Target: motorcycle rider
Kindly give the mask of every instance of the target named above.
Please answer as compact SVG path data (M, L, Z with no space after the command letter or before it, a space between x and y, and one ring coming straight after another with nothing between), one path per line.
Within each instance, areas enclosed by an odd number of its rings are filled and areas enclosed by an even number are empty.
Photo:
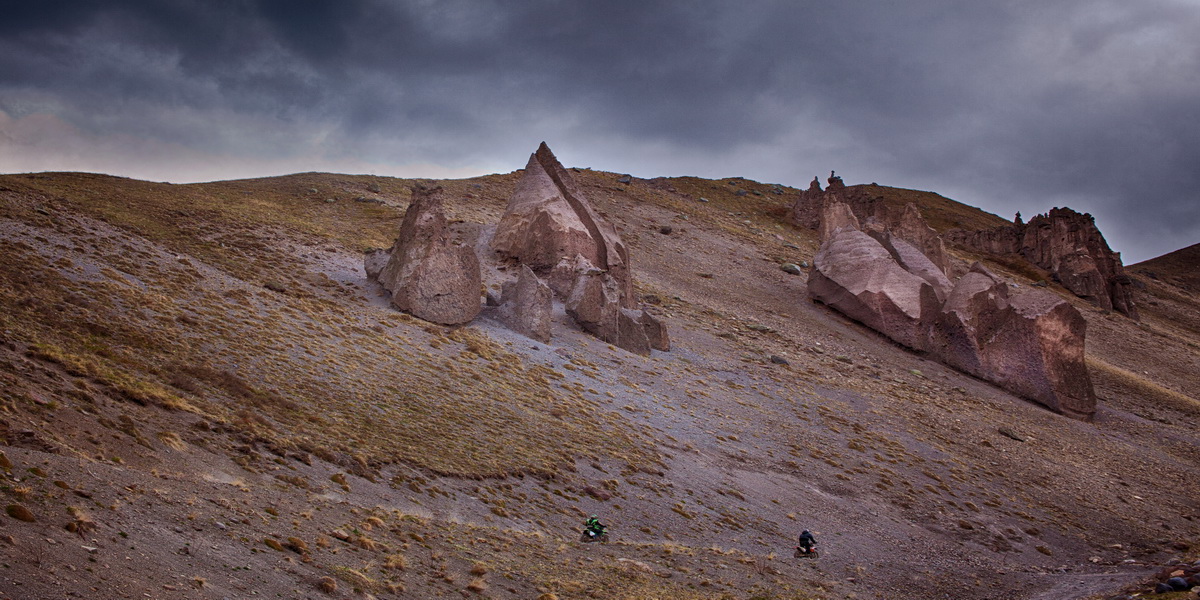
M585 522L585 531L588 531L592 533L592 537L597 537L604 533L607 527L599 521L597 515L593 514Z
M803 549L804 553L810 553L815 545L815 537L807 530L803 530L798 539L801 548Z

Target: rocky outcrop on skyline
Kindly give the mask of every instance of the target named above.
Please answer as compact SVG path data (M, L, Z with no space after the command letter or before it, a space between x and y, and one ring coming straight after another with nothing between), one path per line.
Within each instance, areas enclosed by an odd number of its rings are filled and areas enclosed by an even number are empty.
M550 288L564 303L566 311L585 331L621 348L643 355L649 354L650 349L669 350L669 338L662 323L637 305L634 297L627 250L613 226L595 212L580 189L543 142L531 157L511 197L491 242L491 247L501 256L514 259L534 273L545 277Z
M631 277L628 266L628 253L616 230L593 210L582 192L544 142L530 158L492 238L491 247L502 255L516 259L538 273L546 273L564 260L580 255L615 281L620 291L622 305L632 307L634 303Z
M831 173L828 188L823 191L815 177L808 189L802 192L789 210L788 217L793 224L819 230L819 239L823 242L832 230L853 219L856 227L861 227L863 231L886 230L917 248L946 275L951 274L951 261L941 238L933 228L928 225L914 204L908 202L903 209L897 210L887 205L881 196L870 191L873 186L845 186L840 177ZM837 214L828 216L828 209L832 206Z
M886 228L872 227L866 232L853 228L845 216L845 205L835 200L828 203L821 231L830 231L814 259L808 282L809 296L903 345L925 353L946 364L996 384L1012 392L1072 418L1089 420L1095 409L1095 398L1084 358L1085 321L1073 306L1049 292L1031 289L1013 293L1007 283L977 263L955 284L915 246Z
M1049 272L1053 279L1078 296L1106 309L1115 310L1137 320L1138 313L1132 298L1132 280L1125 274L1119 253L1111 250L1090 214L1081 214L1069 208L1054 208L1046 214L1036 216L1027 223L1016 222L1010 225L984 231L951 230L946 232L947 241L971 250L998 255L1020 255L1033 264Z
M406 212L396 241L390 250L367 253L365 267L369 278L376 279L391 295L391 303L398 309L425 320L446 325L454 325L469 322L480 312L481 269L478 259L473 249L454 240L448 227L440 196L441 188L415 187L412 194L412 200Z

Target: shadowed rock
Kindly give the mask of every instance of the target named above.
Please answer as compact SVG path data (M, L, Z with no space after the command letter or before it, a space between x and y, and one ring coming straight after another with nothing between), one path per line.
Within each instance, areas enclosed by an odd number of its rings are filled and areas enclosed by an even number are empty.
M498 318L515 331L533 339L543 342L549 342L551 338L552 291L547 284L539 279L528 266L521 265L517 279L504 284L497 314Z
M406 212L397 238L383 267L378 270L375 277L392 295L391 302L396 308L428 321L449 325L470 322L480 311L481 272L478 259L471 248L456 243L451 239L439 194L441 188L414 188L412 200ZM368 254L365 260L369 277L382 261L382 253L377 251Z

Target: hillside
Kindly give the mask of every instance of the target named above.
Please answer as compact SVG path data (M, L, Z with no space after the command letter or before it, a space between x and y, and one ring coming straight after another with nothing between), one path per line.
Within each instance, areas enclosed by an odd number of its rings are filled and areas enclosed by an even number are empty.
M549 345L516 335L484 317L458 329L433 325L394 311L362 271L362 251L391 244L410 197L411 180L316 173L177 186L77 173L0 175L0 497L8 511L0 520L0 593L17 598L440 597L463 594L492 598L1086 598L1134 583L1173 557L1195 558L1200 537L1200 332L1197 301L1188 289L1149 278L1137 267L1142 324L1069 297L1088 320L1088 360L1101 404L1094 424L1069 420L908 351L808 300L804 276L784 273L779 264L809 260L817 248L814 232L786 225L782 215L798 190L741 179L664 178L620 183L619 175L576 168L571 173L629 246L637 293L670 328L673 351L642 357L609 346L558 320ZM497 223L518 173L441 182L450 218L477 231ZM874 186L896 202L917 201L938 229L1003 220L930 193ZM580 545L577 528L589 513L613 524L614 543ZM814 531L824 553L818 561L791 558L792 542L802 528ZM1021 265L995 265L1023 285Z

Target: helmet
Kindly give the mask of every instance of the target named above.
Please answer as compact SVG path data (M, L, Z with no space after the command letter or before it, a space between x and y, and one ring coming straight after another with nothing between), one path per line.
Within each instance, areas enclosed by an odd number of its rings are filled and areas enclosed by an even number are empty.
M593 514L589 517L593 519L599 518L596 516L598 515Z
M802 535L805 534L809 534L810 532L808 530L804 530L802 533Z

